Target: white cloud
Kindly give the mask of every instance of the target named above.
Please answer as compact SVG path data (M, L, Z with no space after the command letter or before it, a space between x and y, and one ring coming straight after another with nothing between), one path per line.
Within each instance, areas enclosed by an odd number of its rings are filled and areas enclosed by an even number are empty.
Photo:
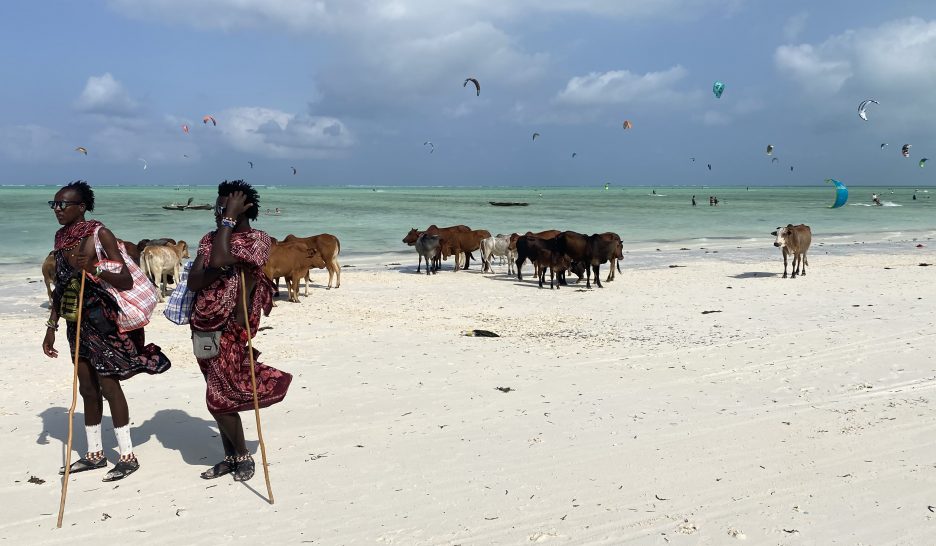
M745 0L565 0L510 0L502 2L487 0L397 0L378 2L371 0L198 0L109 0L112 8L130 17L149 20L160 20L202 28L236 29L266 26L296 30L316 30L326 32L359 30L363 27L382 25L409 26L411 30L445 31L482 21L499 20L513 21L541 13L580 14L623 19L644 18L686 18L714 12L734 12Z
M138 105L129 95L121 83L114 78L109 72L99 76L93 76L89 77L85 87L75 104L78 110L85 113L121 117L131 117L135 115Z
M605 105L638 102L667 102L687 98L686 94L674 89L675 85L689 73L681 66L677 65L665 71L636 74L626 70L617 70L600 73L594 72L584 76L573 77L556 97L559 102L578 105Z
M876 27L851 30L832 36L820 44L783 45L777 48L774 58L779 71L801 84L806 91L815 94L833 95L847 86L852 86L864 93L890 92L900 88L906 102L910 94L921 97L936 85L936 22L914 17L887 22Z
M828 94L833 94L839 91L846 81L853 75L850 61L841 57L836 58L808 44L802 44L793 46L779 46L775 53L775 62L780 70L799 82L805 90L813 93Z
M318 158L336 156L353 145L354 139L347 127L338 118L319 116L299 115L268 108L254 107L242 107L224 111L217 117L223 140L237 150L277 158Z

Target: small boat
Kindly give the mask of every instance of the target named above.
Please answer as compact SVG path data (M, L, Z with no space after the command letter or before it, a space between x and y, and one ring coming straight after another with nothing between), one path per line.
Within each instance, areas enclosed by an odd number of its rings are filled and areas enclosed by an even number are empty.
M489 201L490 205L495 206L501 206L505 207L508 206L527 206L530 204L526 202L507 202Z
M166 210L212 210L214 207L214 205L208 203L199 205L192 205L194 198L190 197L186 204L181 204L174 202L168 205L163 205L162 208Z
M173 203L169 205L163 205L162 208L168 210L185 210L186 206L187 205L176 204L178 203Z
M185 206L187 207L184 207L188 210L212 210L215 206L209 203L205 203L207 204Z

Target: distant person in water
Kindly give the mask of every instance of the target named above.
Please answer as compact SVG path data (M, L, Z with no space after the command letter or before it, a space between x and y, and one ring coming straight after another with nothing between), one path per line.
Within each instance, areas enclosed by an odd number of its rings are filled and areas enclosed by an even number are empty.
M713 198L713 202L714 206L718 206L718 201L719 203L717 196L714 196Z
M882 206L879 195L875 193L876 194L872 194L872 200L873 204L878 206Z
M714 206L714 198L713 196L709 196L709 202L710 206Z
M692 206L696 206L697 205L696 201L696 197L697 196L693 195L691 200Z

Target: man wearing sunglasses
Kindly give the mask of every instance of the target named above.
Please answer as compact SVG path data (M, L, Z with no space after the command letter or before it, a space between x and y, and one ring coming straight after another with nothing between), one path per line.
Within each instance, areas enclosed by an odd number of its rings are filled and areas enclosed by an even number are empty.
M85 214L94 210L95 198L91 186L83 181L75 181L61 188L49 205L61 227L56 233L54 242L55 280L50 317L47 322L42 348L45 355L51 358L59 357L54 345L60 317L66 320L66 335L73 355L77 328L77 303L82 300L78 366L79 391L82 397L88 445L87 453L71 465L70 474L105 468L107 464L102 445L101 425L103 412L103 399L108 401L121 458L106 475L103 481L115 481L130 475L139 468L130 437L128 404L119 382L142 372L151 374L162 373L170 367L170 361L155 344L145 345L143 328L122 333L115 325L119 308L114 298L100 282L105 282L118 290L129 290L133 283L113 233L97 220L86 220ZM107 259L99 261L95 243L95 232ZM79 295L82 270L87 274L83 297Z

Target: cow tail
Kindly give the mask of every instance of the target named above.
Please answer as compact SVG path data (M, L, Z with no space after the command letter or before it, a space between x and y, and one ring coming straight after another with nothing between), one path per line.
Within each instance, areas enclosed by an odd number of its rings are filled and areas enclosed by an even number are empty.
M145 277L150 278L150 274L149 273L150 269L148 265L148 254L141 252L140 261L140 267L142 272ZM155 280L154 283L155 285Z
M622 273L621 267L620 265L621 259L617 259L616 258L615 263L617 270L618 273Z

